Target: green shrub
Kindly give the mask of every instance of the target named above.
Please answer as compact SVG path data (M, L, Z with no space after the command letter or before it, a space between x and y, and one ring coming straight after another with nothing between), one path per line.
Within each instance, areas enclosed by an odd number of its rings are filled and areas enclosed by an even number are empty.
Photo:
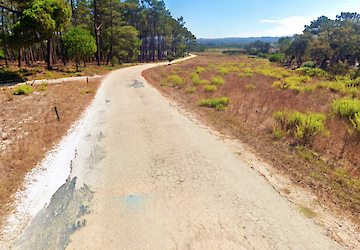
M212 84L216 86L223 85L225 82L221 76L216 76L218 77L214 77L212 80Z
M268 56L268 55L261 52L260 51L257 55L258 58L265 58L265 60Z
M244 71L242 72L247 73L253 73L254 71L250 68L248 67L242 70Z
M249 90L250 90L257 89L255 88L257 87L252 84L248 84L247 86L246 84L246 89Z
M244 77L244 74L243 73L239 73L238 77Z
M321 132L325 135L328 135L328 132L325 127L324 122L327 118L326 114L308 112L304 114L297 111L279 111L273 114L273 119L281 123L283 129L287 130L288 129L292 129L295 136L301 139L308 140L313 136Z
M253 75L253 73L246 73L245 76L248 77L252 77Z
M358 112L356 112L353 116L353 120L350 116L349 118L354 127L359 134L360 132L360 113Z
M278 139L282 138L286 133L282 132L281 127L273 127L273 133L275 138Z
M95 92L91 89L87 90L83 90L82 89L81 94L91 93Z
M186 92L188 93L192 93L196 91L196 88L186 88Z
M41 91L46 91L47 89L47 87L45 86L40 86L39 89Z
M204 88L205 91L216 91L217 90L217 86L213 85L205 85Z
M199 100L201 105L203 106L214 107L218 110L224 110L227 105L231 103L231 102L230 98L225 97L221 97L221 98L202 99Z
M279 54L274 54L269 57L269 61L272 62L280 63L283 59L283 55Z
M228 75L229 74L229 70L225 68L223 68L219 70L221 71L217 72L222 75Z
M316 63L312 61L307 61L307 63L306 61L302 67L312 68L316 68Z
M205 72L206 70L202 67L196 67L195 71L199 74Z
M181 85L184 83L182 78L176 75L172 75L168 77L168 82L174 83L173 84L174 86Z
M356 113L360 112L360 102L358 99L354 99L346 98L344 99L334 100L331 105L332 108L335 114L337 114L342 117L353 117L355 114Z
M33 90L32 86L28 85L22 85L18 87L14 90L14 94L17 95L27 95L31 93L33 93L34 90Z
M202 80L201 79L200 84L205 85L209 85L210 83L210 81L208 80Z
M113 56L110 62L112 66L114 66L119 63L119 61L117 57L115 56Z
M191 73L190 76L192 79L193 84L196 85L196 86L201 84L201 82L199 78L199 75L196 73Z

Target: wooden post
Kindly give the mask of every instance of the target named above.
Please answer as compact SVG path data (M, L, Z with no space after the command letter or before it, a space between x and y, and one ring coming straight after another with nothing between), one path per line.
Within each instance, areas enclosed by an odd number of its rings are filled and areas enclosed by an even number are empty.
M59 122L60 120L60 118L58 114L57 107L56 106L54 107L58 120Z

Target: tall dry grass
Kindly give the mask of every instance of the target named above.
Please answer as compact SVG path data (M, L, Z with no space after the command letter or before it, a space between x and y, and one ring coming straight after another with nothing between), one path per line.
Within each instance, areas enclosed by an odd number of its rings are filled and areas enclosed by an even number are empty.
M355 221L359 222L360 200L360 146L360 135L352 129L353 125L348 119L330 115L332 101L342 96L319 87L313 92L300 93L293 90L282 90L271 87L277 79L255 73L248 77L239 77L239 72L230 72L222 77L225 81L224 85L218 86L215 92L205 91L203 85L195 86L190 81L186 84L174 87L160 85L175 67L180 67L182 72L178 76L184 78L195 72L195 67L202 67L209 70L199 74L201 80L209 80L220 75L218 70L214 65L221 63L244 63L244 67L255 68L259 62L242 57L220 56L201 56L195 59L187 61L179 65L167 66L146 71L144 75L154 86L164 93L169 94L189 108L195 110L204 121L212 124L224 134L228 134L245 142L296 184L311 189L318 197L318 201L331 207L335 210L350 211ZM274 128L279 124L271 117L277 110L295 110L303 113L310 112L327 114L326 127L330 134L327 138L320 133L312 137L308 142L295 137L293 133L285 133L281 139L275 139ZM221 112L205 107L200 107L199 98L217 98L229 96L232 101L226 110ZM192 94L186 93L186 88L197 88ZM318 78L313 81L320 81ZM253 87L249 88L250 83Z

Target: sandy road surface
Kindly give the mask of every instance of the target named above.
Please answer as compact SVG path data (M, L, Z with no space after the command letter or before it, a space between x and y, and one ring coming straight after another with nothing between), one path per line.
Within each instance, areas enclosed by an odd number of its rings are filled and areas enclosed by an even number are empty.
M339 245L327 236L324 230L299 213L298 209L275 191L266 181L242 161L220 140L193 123L183 115L164 97L141 78L141 71L154 65L142 65L115 71L106 79L95 100L87 121L85 131L77 148L76 157L72 162L72 171L71 178L54 196L49 208L38 215L27 230L18 239L14 249L63 249L66 245L68 249L342 249Z

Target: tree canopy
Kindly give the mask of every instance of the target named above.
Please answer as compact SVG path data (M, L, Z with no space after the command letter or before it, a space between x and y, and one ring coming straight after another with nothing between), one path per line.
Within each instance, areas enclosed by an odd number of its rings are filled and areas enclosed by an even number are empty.
M75 60L77 69L78 71L78 64L80 61L93 56L96 51L96 45L94 37L90 35L90 32L79 27L72 27L63 37L63 43L65 51L66 56L71 59Z
M325 16L322 16L310 23L310 25L306 25L303 34L292 37L290 41L283 43L284 39L283 38L279 39L278 43L280 47L280 51L285 53L285 60L290 64L294 59L299 67L306 60L314 61L318 67L324 68L328 67L332 67L339 63L345 63L348 65L353 65L360 62L360 15L356 13L343 12L339 15L337 15L335 21Z
M12 60L18 58L19 64L24 60L29 64L37 60L43 60L47 61L50 69L52 61L62 60L65 64L70 57L64 49L63 40L68 32L73 31L72 27L78 27L88 31L90 35L94 37L97 49L95 58L99 64L108 63L114 56L121 62L130 62L136 60L143 62L159 60L165 60L170 55L176 57L183 56L195 42L196 38L186 27L183 17L173 18L166 7L164 1L154 0L123 0L33 0L28 1L22 0L5 0L4 4L0 5L4 9L1 13L2 19L2 39L4 46L4 56ZM94 56L89 56L80 60L93 60Z

